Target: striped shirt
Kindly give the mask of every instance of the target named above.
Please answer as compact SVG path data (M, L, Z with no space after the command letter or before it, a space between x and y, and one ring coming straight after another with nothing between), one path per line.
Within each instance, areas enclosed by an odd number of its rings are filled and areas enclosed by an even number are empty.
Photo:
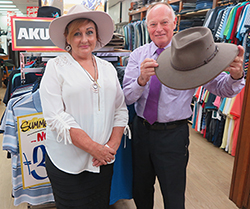
M12 173L12 182L14 201L14 205L16 206L24 202L26 202L32 205L38 205L54 201L51 185L47 184L25 189L24 191L23 187L22 178L20 157L19 150L18 136L17 125L17 117L26 115L36 113L42 112L42 109L38 90L34 93L26 96L22 96L11 99L8 103L1 125L0 129L4 131L3 136L3 145L2 143L3 150L7 150L11 153Z

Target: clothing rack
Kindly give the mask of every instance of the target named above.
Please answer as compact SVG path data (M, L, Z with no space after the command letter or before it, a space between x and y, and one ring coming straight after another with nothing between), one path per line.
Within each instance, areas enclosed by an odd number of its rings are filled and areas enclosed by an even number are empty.
M250 0L221 0L223 1L219 1L218 4L218 5L222 6L229 5L233 5L238 3L247 2L245 1L250 1Z
M24 57L25 57L23 53L20 53L20 64L21 80L21 84L24 85L25 83L25 73L28 72L42 72L43 68L25 68L25 61Z
M59 56L59 55L67 53L68 52L21 52L20 55L23 54L24 58L31 57L41 57L42 59L42 61L46 61L50 59L51 58L53 58Z
M28 60L30 61L35 57L37 61L40 57L42 61L46 61L51 58L57 57L59 53L57 53L51 52L53 53L48 52L44 53L38 52L20 52L20 66L21 80L21 84L24 85L25 83L25 73L29 72L34 73L40 73L44 71L44 68L42 67L35 67L25 68L25 64L26 64ZM32 205L28 203L27 205L27 209L52 209L56 207L55 203L53 202L49 202L39 205ZM30 57L30 59L26 59L29 57ZM43 60L44 59L46 60Z
M25 84L25 73L30 72L36 73L40 73L45 69L41 67L33 68L25 68L25 64L27 60L26 58L29 57L40 57L42 61L46 61L45 62L52 58L53 58L65 52L20 52L20 65L21 79L21 83L22 85Z

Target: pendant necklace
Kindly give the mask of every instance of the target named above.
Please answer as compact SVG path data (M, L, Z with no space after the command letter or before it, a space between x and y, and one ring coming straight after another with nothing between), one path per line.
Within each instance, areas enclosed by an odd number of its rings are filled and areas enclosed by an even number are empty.
M93 83L92 82L91 87L94 93L98 93L98 108L100 112L100 101L99 88L101 88L97 81L97 71L96 66L94 61L94 57L92 54L92 62L94 69L94 80L91 76L87 70L82 67L90 79Z
M100 86L97 81L97 73L96 66L94 61L94 57L92 55L92 61L94 69L94 80L92 80L93 82L92 86L93 90L95 93L99 93L99 90Z
M99 90L100 86L97 81L97 72L96 65L94 63L94 58L92 55L92 62L94 69L94 80L86 69L82 67L83 68L87 75L93 83L92 82L91 87L94 93L99 93Z

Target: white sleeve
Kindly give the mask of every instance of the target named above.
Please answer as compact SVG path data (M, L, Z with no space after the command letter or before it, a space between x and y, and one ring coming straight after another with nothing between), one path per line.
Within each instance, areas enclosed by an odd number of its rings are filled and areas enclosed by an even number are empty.
M69 143L70 144L72 143L69 131L71 127L77 128L81 128L76 122L74 118L69 114L65 112L64 103L62 96L62 91L63 79L58 72L59 69L55 60L59 58L54 58L56 59L49 60L47 64L45 72L42 78L39 91L40 93L41 102L43 110L43 115L45 119L47 124L51 129L52 131L56 131L57 135L57 141L59 142L64 141L65 144Z

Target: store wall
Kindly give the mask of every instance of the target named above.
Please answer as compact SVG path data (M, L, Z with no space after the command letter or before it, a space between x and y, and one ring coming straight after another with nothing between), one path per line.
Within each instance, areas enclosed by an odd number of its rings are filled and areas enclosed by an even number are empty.
M129 17L128 12L131 5L131 2L133 1L129 0L125 0L127 1L123 1L122 4L122 22L129 22Z
M133 0L126 0L124 1L117 1L117 3L112 5L109 5L108 12L110 16L111 16L114 21L115 24L123 22L128 22L129 20L128 12L130 7L131 1Z
M1 37L0 35L0 41L1 45L0 43L1 48L3 48L5 53L8 54L7 41L7 37L6 35L2 35ZM0 28L5 31L7 31L7 16L0 16Z
M0 28L6 31L7 29L7 16L4 16L0 15Z
M109 8L108 12L109 14L113 20L115 24L120 23L120 17L121 13L120 12L121 4L119 1L118 3L110 7Z

